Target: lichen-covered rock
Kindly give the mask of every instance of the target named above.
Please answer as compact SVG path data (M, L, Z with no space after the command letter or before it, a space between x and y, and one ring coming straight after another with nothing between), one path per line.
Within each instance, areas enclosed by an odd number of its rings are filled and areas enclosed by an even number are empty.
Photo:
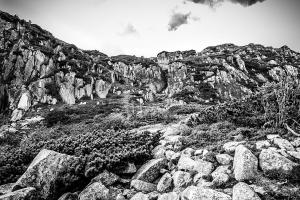
M274 176L289 177L293 175L292 173L294 169L295 168L299 166L298 164L293 162L287 158L281 155L277 152L273 150L269 149L263 149L260 154L259 157L259 164L261 168L264 172L270 176Z
M132 179L135 179L145 181L150 183L156 179L157 179L160 173L160 169L165 168L167 165L167 161L165 158L161 158L159 159L154 159L150 160L141 167L138 170Z
M254 192L250 186L243 182L240 182L234 186L233 189L233 195L232 200L260 200L259 196Z
M5 195L0 195L0 200L39 200L39 197L37 193L35 188L31 187L26 187L28 188L25 188L4 194Z
M163 193L169 192L172 189L173 183L172 184L173 180L171 174L167 173L165 173L161 178L158 183L157 186L157 191Z
M17 190L21 188L32 187L36 188L42 199L50 199L57 198L69 189L77 186L80 181L82 177L80 171L82 167L82 162L79 158L72 156L67 155L44 149L40 151L27 169L25 173L20 177L13 187L13 191Z
M105 200L109 200L110 194L108 189L100 182L95 182L84 189L78 196L79 200L99 200L97 199Z
M240 181L254 179L257 174L258 160L255 155L253 155L251 151L242 145L241 145L236 148L235 152L233 168L234 168L234 175L236 180Z
M221 192L216 191L212 189L205 188L193 186L190 186L183 191L181 195L181 198L185 200L231 200L231 197L228 195Z
M156 190L157 186L154 184L139 180L132 180L130 186L136 190L141 192L148 193Z

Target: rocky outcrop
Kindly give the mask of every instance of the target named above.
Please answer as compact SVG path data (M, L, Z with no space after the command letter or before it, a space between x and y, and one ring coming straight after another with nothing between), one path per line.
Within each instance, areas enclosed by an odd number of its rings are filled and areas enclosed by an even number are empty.
M137 94L145 101L155 101L157 94L183 101L193 101L211 103L221 102L230 99L236 99L252 93L264 83L280 80L282 76L287 75L295 77L299 77L300 54L286 47L278 48L265 47L260 45L251 44L244 46L238 46L231 44L226 44L207 48L200 52L192 50L188 51L164 52L159 53L156 58L147 58L124 55L109 57L98 51L85 51L57 39L50 33L40 27L3 12L0 12L0 106L0 112L10 109L14 111L13 120L17 120L22 117L27 108L40 103L55 104L60 101L69 104L73 104L83 98L105 98L112 93L120 95L127 91L133 94ZM26 88L28 93L23 96L22 87Z

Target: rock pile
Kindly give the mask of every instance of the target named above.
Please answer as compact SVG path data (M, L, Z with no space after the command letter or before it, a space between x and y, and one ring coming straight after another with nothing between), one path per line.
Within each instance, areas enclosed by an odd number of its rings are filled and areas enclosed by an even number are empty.
M184 137L181 130L187 125L181 124L165 126L159 125L153 127L164 133L160 141L160 145L153 149L153 158L138 168L131 162L125 170L113 173L105 170L88 182L81 172L82 164L79 158L47 150L43 150L39 153L25 172L16 183L0 187L1 194L0 199L35 199L86 200L109 199L124 200L128 199L135 200L200 200L204 199L211 200L257 200L266 198L268 195L284 191L300 195L300 189L290 186L283 187L279 180L300 180L300 138L294 138L291 142L277 135L267 135L265 140L260 140L253 143L246 141L232 141L224 144L221 152L211 152L204 148L200 149L194 149L183 145ZM82 185L86 182L86 186Z

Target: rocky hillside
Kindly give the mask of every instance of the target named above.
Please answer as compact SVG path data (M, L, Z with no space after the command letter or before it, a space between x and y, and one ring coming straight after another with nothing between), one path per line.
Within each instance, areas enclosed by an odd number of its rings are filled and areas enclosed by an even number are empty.
M277 49L253 44L238 46L231 44L225 44L207 48L200 52L192 50L180 52L160 52L155 59L124 55L110 57L96 50L90 51L83 50L57 39L50 33L36 25L0 11L0 200L189 200L299 200L300 196L300 54L285 46Z
M297 77L299 76L300 54L285 46L278 49L252 44L244 46L238 46L231 44L226 44L213 47L209 47L198 53L193 50L181 52L161 52L154 58L150 59L124 55L110 57L96 50L90 51L82 50L71 44L66 43L56 38L52 34L38 26L4 12L0 12L0 112L13 111L12 121L19 120L30 107L41 104L54 104L61 102L73 104L83 99L105 98L109 95L115 94L119 95L126 93L136 94L145 101L154 101L157 96L172 98L177 100L212 103L220 102L230 99L240 98L252 93L259 87L267 82L277 81L286 74Z

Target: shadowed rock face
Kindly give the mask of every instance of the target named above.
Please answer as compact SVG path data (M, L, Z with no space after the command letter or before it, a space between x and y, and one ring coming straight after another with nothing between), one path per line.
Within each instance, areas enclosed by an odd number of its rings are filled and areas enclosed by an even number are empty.
M281 48L275 48L252 44L244 46L238 46L231 44L227 44L209 47L198 53L194 50L179 52L160 52L156 58L147 58L124 55L110 57L96 50L90 51L81 50L74 45L66 43L56 38L50 33L35 25L0 11L0 87L0 113L9 108L13 110L17 109L24 90L29 91L30 100L29 105L34 105L39 103L56 104L59 100L72 105L82 98L104 98L113 93L119 94L125 91L141 94L146 101L154 100L158 93L165 94L165 97L192 101L216 103L230 99L241 98L253 92L264 83L279 80L283 75L299 76L300 54L285 46ZM25 113L24 109L19 109L18 113Z

